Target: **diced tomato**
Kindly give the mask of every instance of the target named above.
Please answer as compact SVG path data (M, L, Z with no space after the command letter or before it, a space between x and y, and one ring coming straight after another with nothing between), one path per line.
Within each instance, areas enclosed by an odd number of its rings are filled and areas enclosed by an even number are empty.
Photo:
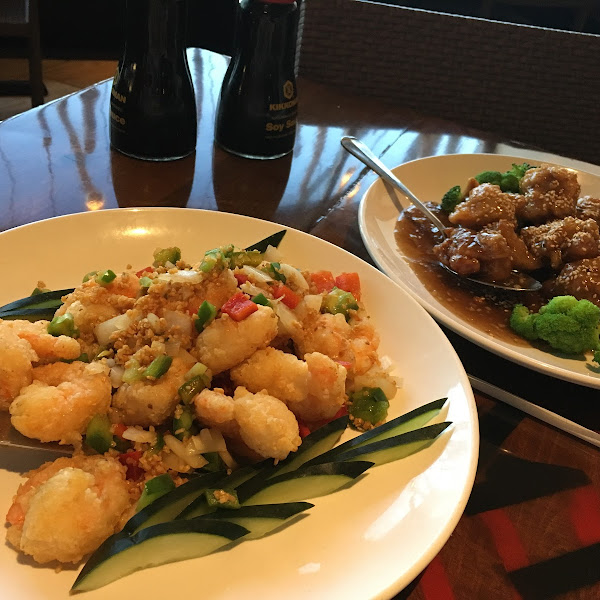
M119 424L113 425L113 434L123 440L126 438L123 438L123 434L127 428L128 427L124 424L120 423Z
M338 288L351 293L358 302L361 297L361 288L360 279L358 273L353 272L351 273L342 273L335 278L335 284Z
M141 278L146 273L150 273L154 272L154 268L152 266L148 266L136 272L136 276L139 278Z
M281 298L284 304L291 309L295 309L301 300L301 296L297 294L287 286L283 284L277 284L271 288L272 293L275 298Z
M247 295L241 292L237 292L236 294L227 300L221 308L221 312L228 314L233 319L238 322L243 320L258 309L258 305L251 301Z
M234 275L237 281L239 286L248 281L248 277L245 273L241 272L235 272Z
M311 431L309 427L300 420L298 420L299 434L302 439L303 439L311 433Z
M139 450L135 451L132 450L119 455L118 459L127 469L126 478L135 481L139 480L144 474L144 470L140 467L139 462L142 456L143 452Z
M329 271L319 271L310 274L310 278L319 293L331 291L335 285L335 281L331 272Z

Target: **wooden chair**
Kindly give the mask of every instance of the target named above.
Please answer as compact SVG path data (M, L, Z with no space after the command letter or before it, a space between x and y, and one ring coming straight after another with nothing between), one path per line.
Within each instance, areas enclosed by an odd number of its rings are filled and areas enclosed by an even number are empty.
M25 81L0 81L0 95L30 95L32 99L32 106L43 104L46 91L42 77L42 66L38 4L38 0L0 0L0 37L8 37L21 38L27 40L29 53L29 79Z

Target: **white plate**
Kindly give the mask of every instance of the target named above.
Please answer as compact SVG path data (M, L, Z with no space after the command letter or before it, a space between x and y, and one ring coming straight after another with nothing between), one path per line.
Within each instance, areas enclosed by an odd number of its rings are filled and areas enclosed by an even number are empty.
M310 269L360 272L365 302L381 335L381 350L395 361L405 383L391 407L391 418L439 397L450 397L448 417L454 424L451 431L425 451L401 461L372 469L354 486L314 501L315 506L306 517L267 538L238 544L234 548L206 557L141 571L89 594L84 598L131 597L155 600L201 592L203 598L220 599L260 598L264 600L338 597L348 599L390 598L417 576L444 544L460 518L472 487L478 454L477 415L472 392L461 363L438 326L413 299L383 274L336 246L290 228L280 248L290 263ZM3 264L0 273L4 283L0 291L0 305L28 294L40 278L53 289L72 287L90 270L101 268L123 269L128 263L141 268L149 264L154 248L177 245L189 261L202 256L205 250L230 242L244 247L283 228L279 225L235 215L187 209L133 209L80 214L39 222L0 234L0 256L17 256L14 268ZM52 568L34 567L6 544L0 547L1 597L23 600L66 600L77 572L71 569L56 574ZM0 506L6 511L20 479L17 473L40 459L29 454L0 451Z
M388 191L379 178L365 193L359 209L359 225L363 240L371 256L379 267L406 290L438 321L478 345L509 360L553 377L591 387L600 388L600 377L588 368L586 361L561 357L532 347L521 346L488 336L471 324L457 316L434 298L415 274L397 247L394 234L398 213L389 193L397 194L396 198L405 208L410 203L400 192ZM541 164L534 159L502 155L480 154L455 154L429 157L405 163L392 170L421 201L440 201L444 193L454 185L464 185L469 177L486 170L507 171L513 163ZM600 197L600 177L578 169L578 178L581 185L581 194Z

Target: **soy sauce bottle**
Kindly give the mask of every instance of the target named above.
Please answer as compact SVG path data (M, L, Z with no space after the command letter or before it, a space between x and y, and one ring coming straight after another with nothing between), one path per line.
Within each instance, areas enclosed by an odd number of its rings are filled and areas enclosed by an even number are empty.
M265 159L279 158L291 152L295 141L298 98L296 88L295 67L298 25L298 8L295 0L240 0L239 4L233 56L223 81L217 114L215 136L216 143L227 151L246 158Z
M185 42L186 0L126 0L125 46L113 83L110 102L110 139L112 147L126 155L146 160L165 161L179 159L195 151L197 123L195 97L187 60Z

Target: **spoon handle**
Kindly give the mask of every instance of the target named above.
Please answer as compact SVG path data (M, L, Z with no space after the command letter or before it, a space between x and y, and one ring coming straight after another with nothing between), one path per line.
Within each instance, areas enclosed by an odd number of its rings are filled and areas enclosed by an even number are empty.
M366 145L356 138L351 136L345 136L341 138L341 145L351 154L357 158L376 173L384 180L401 191L411 202L417 206L421 211L438 229L441 233L445 234L445 226L432 212L428 210L420 200L378 159Z

